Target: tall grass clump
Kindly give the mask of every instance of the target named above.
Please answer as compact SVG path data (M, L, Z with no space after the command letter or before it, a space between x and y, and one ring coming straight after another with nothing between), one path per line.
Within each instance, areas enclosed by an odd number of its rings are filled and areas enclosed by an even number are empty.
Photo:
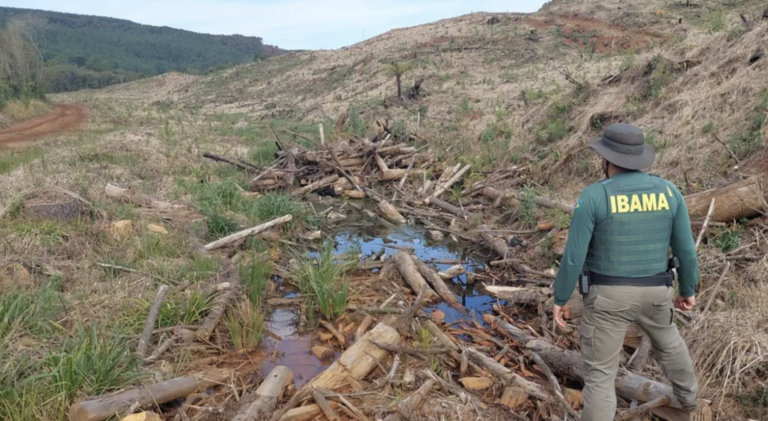
M259 346L264 328L265 322L263 313L259 311L258 307L249 302L241 302L237 306L230 309L225 317L225 323L230 336L231 344L237 349L254 349Z
M89 395L98 395L130 385L140 378L137 364L138 360L129 341L106 334L96 325L84 326L80 325L74 335L66 339L59 352L48 355L45 362L48 373L43 376L49 379L57 397L67 402L76 397L78 393Z
M303 213L303 206L287 194L279 193L265 194L255 202L253 209L253 216L260 221L269 221L288 214L292 215L295 219Z
M170 327L180 325L189 325L201 321L206 316L212 305L213 296L196 291L192 291L187 297L167 300L160 309L158 317L158 327ZM147 309L151 304L150 302L146 302Z
M261 306L263 297L272 272L272 263L268 261L266 262L254 262L239 266L239 280L246 292L251 303L255 306Z
M319 309L321 314L328 320L332 319L345 311L349 292L349 282L346 277L347 272L355 266L355 261L349 256L333 256L333 241L327 238L316 260L304 255L294 254L295 263L292 272L292 276L302 294L312 301Z
M0 347L6 346L6 341L12 337L12 333L16 332L29 331L33 333L44 333L48 328L48 322L57 315L61 308L61 298L59 294L54 288L47 286L38 292L32 293L17 291L0 295Z

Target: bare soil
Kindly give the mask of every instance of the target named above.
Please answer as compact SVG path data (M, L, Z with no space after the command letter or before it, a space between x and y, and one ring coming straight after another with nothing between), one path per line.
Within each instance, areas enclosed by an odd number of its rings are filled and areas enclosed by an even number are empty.
M48 115L19 123L0 131L0 148L11 147L16 146L39 139L43 137L60 133L65 131L74 130L82 126L87 118L87 112L83 106L71 104L57 104Z

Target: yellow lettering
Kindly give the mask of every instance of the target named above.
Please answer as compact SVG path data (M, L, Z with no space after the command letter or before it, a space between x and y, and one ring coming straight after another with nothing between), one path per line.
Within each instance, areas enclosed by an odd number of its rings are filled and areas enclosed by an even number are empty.
M641 205L640 199L637 194L633 195L632 196L630 212L641 212L644 210L643 209Z
M629 212L630 208L629 204L629 200L627 196L625 195L621 195L617 197L618 211L618 213L624 213Z
M669 186L667 186L667 190L670 198L674 197L673 196L673 194Z
M611 204L611 213L615 213L617 212L616 205L616 197L614 196L610 196Z
M657 209L657 205L656 198L655 194L644 194L642 195L643 203L643 207L644 211L656 211Z
M670 208L666 198L667 197L662 194L664 193L660 193L658 199L658 210L670 210Z

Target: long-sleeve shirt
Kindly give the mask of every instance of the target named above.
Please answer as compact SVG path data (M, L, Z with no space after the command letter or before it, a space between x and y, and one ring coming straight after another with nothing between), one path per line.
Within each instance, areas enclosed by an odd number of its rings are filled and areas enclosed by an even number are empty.
M586 259L594 228L609 217L609 206L603 186L597 183L584 188L575 207L565 250L554 285L555 305L564 306L571 297ZM673 183L664 180L673 194L674 199L669 201L673 215L673 224L670 242L673 254L679 258L680 266L677 270L679 278L679 294L684 297L694 296L699 280L699 270L688 210L682 195ZM613 176L615 180L627 185L646 183L648 175L638 171L620 173ZM648 272L647 276L656 275Z

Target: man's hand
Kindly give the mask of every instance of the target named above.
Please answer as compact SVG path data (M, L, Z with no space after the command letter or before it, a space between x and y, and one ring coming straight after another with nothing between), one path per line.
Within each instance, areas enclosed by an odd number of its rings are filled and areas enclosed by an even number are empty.
M695 306L696 301L695 296L685 297L677 296L675 299L675 307L682 310L689 311Z
M555 305L553 311L553 315L556 322L559 326L563 328L568 328L564 320L565 319L569 319L570 317L569 309L567 305L562 306Z

